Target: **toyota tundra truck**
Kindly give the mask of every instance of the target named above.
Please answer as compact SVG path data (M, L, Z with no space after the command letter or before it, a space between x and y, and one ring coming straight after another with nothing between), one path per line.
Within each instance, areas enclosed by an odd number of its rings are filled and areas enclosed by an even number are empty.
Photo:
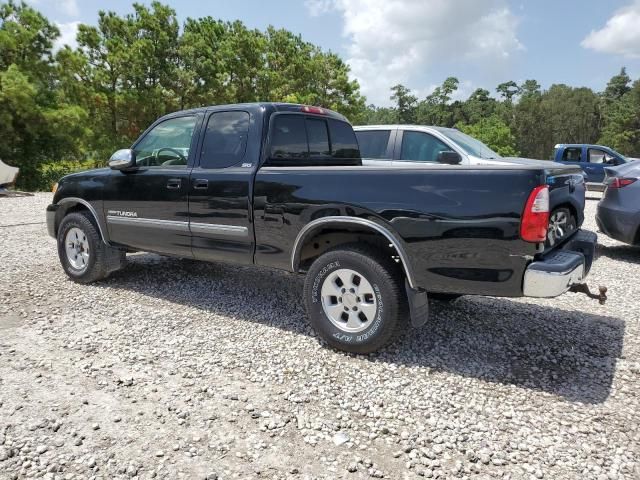
M429 296L444 298L465 295L554 297L583 286L594 256L596 234L582 230L585 185L580 167L531 164L461 165L455 150L439 151L440 162L428 165L364 166L353 128L342 115L323 108L279 103L256 103L206 107L166 115L151 125L129 149L120 150L111 157L108 167L65 176L59 182L47 214L48 232L56 239L61 266L72 280L82 283L97 282L125 265L127 252L143 251L205 261L265 266L305 275L303 295L310 324L331 347L364 354L381 348L411 324L418 327L427 321ZM571 211L577 225L551 244L547 241L550 211L561 207Z

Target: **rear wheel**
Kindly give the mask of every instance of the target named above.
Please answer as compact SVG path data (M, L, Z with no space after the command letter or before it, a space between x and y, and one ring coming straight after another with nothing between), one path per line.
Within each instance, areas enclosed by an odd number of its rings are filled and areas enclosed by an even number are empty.
M394 262L373 248L353 244L336 248L321 255L312 265L305 279L304 298L310 322L318 334L329 344L338 349L354 353L369 353L377 350L392 341L396 335L406 330L408 324L407 301L403 288L402 278L400 270Z
M571 233L577 228L577 221L569 209L564 207L556 209L552 212L549 218L549 226L547 234L547 238L545 244L547 248L555 245Z

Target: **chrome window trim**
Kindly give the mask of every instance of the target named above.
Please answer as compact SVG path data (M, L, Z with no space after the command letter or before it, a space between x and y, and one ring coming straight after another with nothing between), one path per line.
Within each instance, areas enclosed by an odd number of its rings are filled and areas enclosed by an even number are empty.
M385 227L373 221L357 217L343 216L328 216L314 220L303 227L298 234L293 246L291 260L291 269L294 273L298 271L298 265L301 242L307 234L320 225L330 223L340 223L363 226L375 230L385 236L395 249L399 256L409 284L413 288L417 288L408 258L399 240Z

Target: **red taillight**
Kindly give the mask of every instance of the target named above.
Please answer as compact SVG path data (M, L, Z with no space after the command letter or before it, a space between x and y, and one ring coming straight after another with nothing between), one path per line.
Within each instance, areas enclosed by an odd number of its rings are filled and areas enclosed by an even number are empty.
M535 188L529 196L521 219L520 236L524 241L537 243L545 241L547 235L549 220L549 191L548 186L544 185Z
M610 188L622 188L636 182L637 178L628 178L612 177L614 178L610 178L607 182L607 187Z
M323 115L327 114L326 113L326 112L323 108L319 107L311 106L301 106L301 111L308 113Z

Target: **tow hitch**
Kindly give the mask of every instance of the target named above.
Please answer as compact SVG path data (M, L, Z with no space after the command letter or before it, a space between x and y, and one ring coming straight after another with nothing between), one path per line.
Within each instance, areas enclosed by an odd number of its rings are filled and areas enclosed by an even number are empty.
M607 299L607 287L601 286L598 287L599 292L598 294L592 293L586 283L582 283L578 284L573 284L568 291L576 293L583 293L590 298L597 299L600 305L604 305Z

